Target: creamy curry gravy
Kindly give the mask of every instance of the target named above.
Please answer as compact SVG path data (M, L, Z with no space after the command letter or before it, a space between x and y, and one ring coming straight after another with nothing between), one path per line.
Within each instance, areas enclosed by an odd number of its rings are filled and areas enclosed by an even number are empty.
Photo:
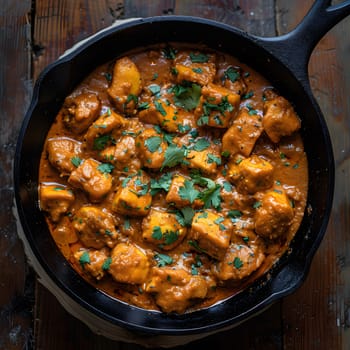
M173 44L156 47L133 53L97 68L67 97L48 134L40 163L39 188L41 210L45 212L51 233L60 250L76 271L97 288L111 296L142 308L179 313L209 306L248 287L257 277L267 272L286 250L300 224L306 203L308 175L306 157L299 132L300 120L290 103L276 92L263 77L231 56L205 48Z

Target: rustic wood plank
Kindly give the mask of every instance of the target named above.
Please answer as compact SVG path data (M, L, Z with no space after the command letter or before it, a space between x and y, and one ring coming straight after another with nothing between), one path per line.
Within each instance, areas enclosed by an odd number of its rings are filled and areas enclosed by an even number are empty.
M32 325L33 289L34 274L27 267L22 245L16 234L15 220L12 214L13 194L12 170L16 141L21 121L28 106L32 90L32 85L30 79L30 47L29 43L30 37L30 14L31 1L3 1L0 7L0 107L1 114L0 126L0 224L0 349L10 349L29 348L32 340Z
M33 77L36 78L43 68L56 59L77 42L102 29L110 25L117 19L123 15L123 10L122 1L116 0L93 1L87 0L50 0L46 1L38 0L35 3L35 20L33 27L34 64Z
M284 333L285 349L350 349L349 332L349 271L350 252L348 247L350 242L349 205L349 177L350 165L349 156L350 152L349 143L349 121L348 117L350 113L349 97L350 85L350 55L348 42L343 39L348 35L350 28L350 19L348 18L331 30L320 42L314 51L310 61L309 70L310 79L313 90L327 121L333 143L336 166L336 184L332 216L324 239L315 257L307 280L297 292L283 301ZM278 1L278 28L281 34L288 31L294 27L311 5L313 1Z

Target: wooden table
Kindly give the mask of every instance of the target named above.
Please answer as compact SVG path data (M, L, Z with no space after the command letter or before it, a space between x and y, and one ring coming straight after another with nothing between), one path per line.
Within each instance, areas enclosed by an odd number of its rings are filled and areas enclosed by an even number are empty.
M13 195L12 166L16 140L22 119L30 101L34 81L42 69L75 43L121 18L171 14L194 15L218 20L262 36L275 36L289 31L300 21L311 5L312 0L254 0L244 1L204 0L200 1L168 0L158 1L124 0L0 0L0 133L0 188L1 192L0 211L0 349L41 349L45 350L66 349L143 349L139 346L114 342L92 333L85 325L68 314L48 291L36 282L36 276L26 262L21 242L17 238L14 218L12 214ZM309 67L310 77L314 93L326 118L333 142L336 165L336 184L332 214L326 235L313 261L310 272L305 282L297 292L274 305L266 311L232 330L224 332L182 347L180 349L199 349L203 347L247 349L350 349L350 164L350 17L341 22L324 37L314 51Z

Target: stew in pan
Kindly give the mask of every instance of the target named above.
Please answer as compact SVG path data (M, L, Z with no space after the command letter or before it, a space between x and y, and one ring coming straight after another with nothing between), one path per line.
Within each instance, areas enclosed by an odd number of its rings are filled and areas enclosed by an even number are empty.
M206 48L174 44L153 47L133 52L97 68L67 97L48 134L42 154L39 176L40 209L45 212L50 231L58 247L76 271L92 284L112 297L145 309L182 313L212 305L246 288L257 278L268 271L286 251L301 222L305 209L308 179L307 160L299 132L301 122L291 103L278 93L264 77L229 55Z

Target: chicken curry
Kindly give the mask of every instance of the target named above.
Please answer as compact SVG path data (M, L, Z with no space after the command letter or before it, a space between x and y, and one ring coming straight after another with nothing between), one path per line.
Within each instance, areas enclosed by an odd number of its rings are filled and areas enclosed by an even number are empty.
M307 161L300 132L301 122L291 103L278 93L265 78L230 55L200 47L172 44L136 51L96 68L65 100L47 136L41 159L39 177L39 201L56 244L75 270L95 287L112 297L145 309L179 314L210 306L245 289L262 274L267 273L286 251L302 220L306 203L308 178Z

